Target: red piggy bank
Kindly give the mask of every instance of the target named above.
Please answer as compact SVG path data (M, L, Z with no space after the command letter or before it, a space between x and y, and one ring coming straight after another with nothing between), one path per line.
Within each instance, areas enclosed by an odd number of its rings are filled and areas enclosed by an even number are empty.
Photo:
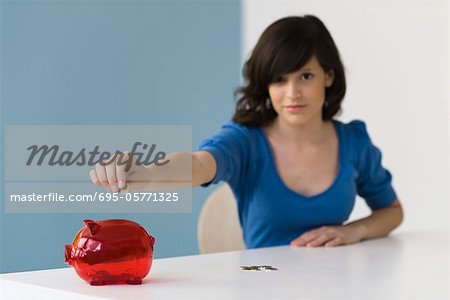
M100 221L84 220L85 225L76 235L71 245L65 245L65 262L69 265L73 266L79 276L92 285L121 284L141 284L143 279L150 271L153 259L153 247L155 240L146 230L137 223L132 221L116 219L117 220L106 220Z

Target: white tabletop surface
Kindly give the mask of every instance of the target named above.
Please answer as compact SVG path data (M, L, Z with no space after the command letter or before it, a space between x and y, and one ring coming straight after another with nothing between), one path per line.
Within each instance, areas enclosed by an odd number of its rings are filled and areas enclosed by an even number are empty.
M70 268L4 274L0 274L0 299L172 299L347 299L365 300L370 299L436 299L449 300L449 232L421 232L419 233L395 233L387 238L368 241L352 245L332 248L295 248L287 246L203 255L188 256L155 260L151 271L141 285L125 285L91 286L77 277L75 271ZM240 265L270 265L276 267L279 271L261 272L240 270Z

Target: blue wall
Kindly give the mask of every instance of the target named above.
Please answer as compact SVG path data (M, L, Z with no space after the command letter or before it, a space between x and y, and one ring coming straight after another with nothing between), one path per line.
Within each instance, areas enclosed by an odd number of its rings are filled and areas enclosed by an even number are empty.
M193 151L203 138L210 136L219 129L221 124L230 118L234 107L233 91L240 81L240 1L35 1L1 1L1 33L1 123L2 127L1 146L1 194L3 199L4 181L4 126L15 124L43 124L106 125L137 124L191 124L193 131ZM64 267L63 256L64 245L70 243L74 235L83 226L82 219L128 218L140 223L157 239L155 258L194 254L198 253L196 234L198 213L206 197L213 190L198 188L193 190L193 213L186 214L5 214L3 208L0 216L1 236L0 272L7 272Z

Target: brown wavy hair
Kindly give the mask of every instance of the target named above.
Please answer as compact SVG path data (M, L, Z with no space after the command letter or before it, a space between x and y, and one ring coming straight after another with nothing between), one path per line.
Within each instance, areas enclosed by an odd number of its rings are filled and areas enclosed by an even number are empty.
M266 101L269 97L268 86L278 78L286 74L299 70L315 55L323 70L327 72L334 71L334 80L332 85L325 90L325 103L322 109L322 120L331 120L341 109L341 105L346 89L346 83L343 65L341 61L339 52L329 32L323 23L316 16L308 15L303 17L295 16L283 18L273 23L263 32L249 58L244 65L243 70L244 84L235 90L235 97L237 98L236 109L232 119L239 124L249 126L263 126L271 122L278 115L272 106L266 107Z

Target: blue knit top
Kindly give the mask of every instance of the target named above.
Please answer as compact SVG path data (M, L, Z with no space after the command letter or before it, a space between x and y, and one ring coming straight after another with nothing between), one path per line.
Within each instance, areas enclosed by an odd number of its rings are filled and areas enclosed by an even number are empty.
M282 245L286 245L306 231L326 225L341 225L347 220L353 209L356 195L359 194L366 202L371 209L383 208L391 205L397 197L391 183L391 173L382 166L380 150L372 144L363 121L353 121L347 124L333 120L339 143L339 170L334 182L329 188L317 195L305 196L293 191L284 184L276 169L270 145L266 136L260 127L246 127L230 121L224 124L218 133L202 142L197 150L209 151L216 160L217 172L212 181L202 185L206 186L223 181L229 184L237 201L239 218L247 248L255 248Z

